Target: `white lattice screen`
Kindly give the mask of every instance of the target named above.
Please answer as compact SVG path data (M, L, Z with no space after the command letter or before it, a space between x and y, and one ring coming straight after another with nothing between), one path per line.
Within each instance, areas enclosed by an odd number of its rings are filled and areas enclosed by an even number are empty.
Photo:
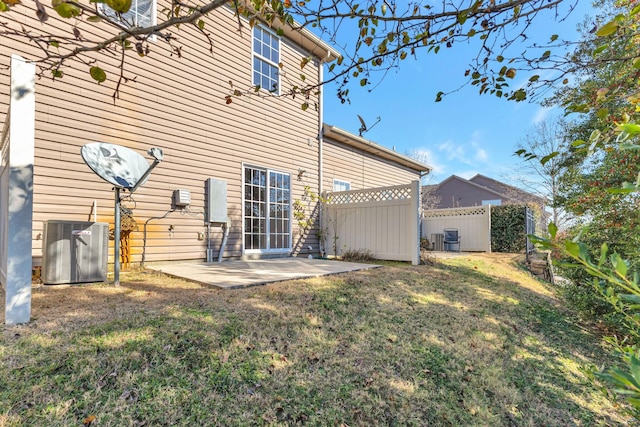
M475 207L462 208L444 209L428 211L425 210L424 217L435 218L455 217L476 216L480 215L482 216L486 215L486 206L479 206Z
M402 200L408 200L412 198L412 191L411 186L403 186L385 187L362 190L355 190L329 193L329 204L347 204L385 201Z

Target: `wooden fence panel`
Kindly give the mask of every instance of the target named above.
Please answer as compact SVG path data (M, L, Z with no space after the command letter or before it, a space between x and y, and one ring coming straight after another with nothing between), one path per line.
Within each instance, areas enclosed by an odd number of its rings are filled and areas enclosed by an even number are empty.
M414 265L419 263L419 211L420 191L419 182L415 181L407 185L329 193L326 197L330 200L324 207L322 228L325 249L328 255L339 256L346 250L368 250L378 259L411 261Z
M460 250L472 252L491 252L491 210L489 205L460 208L441 209L425 211L422 220L422 229L421 233L422 237L431 240L431 234L441 234L445 228L457 228L460 238Z

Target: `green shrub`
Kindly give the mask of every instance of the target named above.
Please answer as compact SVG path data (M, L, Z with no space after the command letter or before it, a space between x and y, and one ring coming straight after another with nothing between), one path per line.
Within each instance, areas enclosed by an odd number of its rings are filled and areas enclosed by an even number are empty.
M492 206L491 213L491 250L494 252L519 253L524 252L526 245L526 237L525 226L526 222L525 210L525 206L521 205L504 205L500 206Z
M579 312L582 317L604 323L607 329L614 330L618 334L625 336L630 332L622 314L617 311L615 306L606 300L594 284L594 278L586 269L578 268L572 263L572 259L566 254L555 254L556 273L566 280L559 287L560 292L569 306ZM596 253L605 243L622 256L632 258L638 254L635 250L629 253L628 246L622 243L631 241L636 244L635 239L625 238L613 234L616 230L610 228L593 226L588 228L579 227L567 231L563 239L571 241L579 234L581 243L585 245L591 253Z

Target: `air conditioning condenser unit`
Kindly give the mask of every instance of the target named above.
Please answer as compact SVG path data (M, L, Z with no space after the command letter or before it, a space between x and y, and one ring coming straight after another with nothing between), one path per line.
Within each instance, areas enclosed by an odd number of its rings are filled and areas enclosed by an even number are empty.
M92 282L106 282L109 235L109 228L108 223L54 220L44 221L43 239L42 278L44 284L66 284Z

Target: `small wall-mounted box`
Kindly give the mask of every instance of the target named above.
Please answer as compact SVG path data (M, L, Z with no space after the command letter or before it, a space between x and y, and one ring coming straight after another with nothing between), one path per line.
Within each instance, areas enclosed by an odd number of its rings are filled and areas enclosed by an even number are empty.
M191 199L189 190L183 189L178 189L173 191L173 201L174 207L183 207L191 205Z

